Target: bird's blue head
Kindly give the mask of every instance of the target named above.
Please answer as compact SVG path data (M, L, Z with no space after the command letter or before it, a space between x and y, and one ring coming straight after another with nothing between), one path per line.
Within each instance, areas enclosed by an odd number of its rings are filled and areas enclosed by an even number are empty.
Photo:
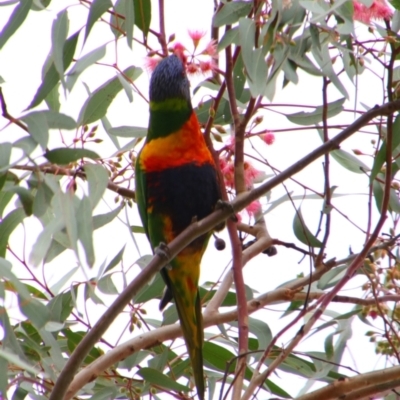
M172 99L181 99L186 100L190 105L190 97L189 82L185 70L185 68L180 58L175 55L171 55L160 62L154 70L150 82L150 101L157 103Z

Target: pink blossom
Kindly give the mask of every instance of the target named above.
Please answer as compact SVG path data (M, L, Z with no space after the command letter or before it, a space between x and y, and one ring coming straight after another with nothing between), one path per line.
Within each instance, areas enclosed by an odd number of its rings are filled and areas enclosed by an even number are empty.
M198 45L201 39L205 36L206 32L205 31L195 30L188 30L189 35L193 42L195 48L197 48Z
M221 159L220 161L221 171L223 175L225 183L228 187L234 187L234 164L232 161L228 161L224 160L224 161L221 165Z
M153 72L156 67L161 60L161 58L157 57L146 57L144 61L144 64L146 68L149 72Z
M253 185L254 180L259 177L262 173L262 172L258 170L254 167L247 161L244 161L244 177L246 186L249 188Z
M208 61L199 61L199 66L202 73L212 72L216 70L217 66L213 60L212 59Z
M201 54L207 55L213 57L211 58L216 58L217 54L217 44L216 40L211 40L207 45L205 49L203 50Z
M223 175L225 183L228 187L234 187L234 177L235 171L234 162L230 160L228 161L225 160L223 161L220 160L220 165L221 171ZM249 188L253 186L254 180L258 178L262 173L262 172L258 170L247 161L244 161L244 178L246 187Z
M255 200L246 207L246 211L247 211L249 215L253 215L260 211L261 209L261 205L259 201L257 200Z
M272 145L275 141L275 136L273 132L272 131L268 131L260 137L267 145Z
M227 142L226 146L229 151L233 153L235 152L235 138L234 136L230 136L227 141Z
M186 65L186 67L187 73L193 75L197 74L199 71L199 67L196 63L192 62L191 62Z
M389 19L392 17L393 13L392 9L388 5L386 0L374 0L372 6L368 7L361 3L357 1L353 1L354 7L354 19L369 24L371 21L371 19Z
M174 54L181 59L182 63L185 65L187 61L187 57L185 53L186 49L180 42L176 42L172 50Z

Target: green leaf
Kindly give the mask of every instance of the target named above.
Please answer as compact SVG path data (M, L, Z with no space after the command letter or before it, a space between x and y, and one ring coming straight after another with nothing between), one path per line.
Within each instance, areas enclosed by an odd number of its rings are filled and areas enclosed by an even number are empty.
M43 115L46 120L48 128L53 129L60 129L71 130L75 129L77 125L73 118L65 114L50 110L44 110L42 111L38 111L32 112L26 115L22 119L25 121L26 118L37 118L38 115L41 119Z
M30 253L29 259L32 264L36 266L43 260L47 253L52 243L52 239L53 235L60 231L65 227L64 221L60 218L55 218L48 223L43 230L38 236L35 243L32 248L31 255Z
M141 351L133 353L118 363L118 368L130 370L135 366L140 364L143 360L150 356L152 356L152 352L145 350L141 350Z
M41 149L46 149L48 142L49 138L49 134L47 121L45 116L41 113L33 113L23 117L22 120L28 125L28 129L29 133L34 140L43 148Z
M132 88L130 84L125 78L124 76L118 73L117 72L117 77L121 84L127 96L130 103L134 102L133 101L133 92Z
M17 194L22 205L24 209L25 214L28 216L32 215L33 209L33 204L34 198L31 192L27 189L23 187L19 186L14 186L7 190L11 192Z
M86 335L87 333L88 332L77 331L79 332L74 332L69 329L65 329L61 332L67 337L67 343L69 351L72 352L74 351L76 347ZM84 364L90 364L102 355L98 348L94 347L92 347L92 348L87 356L85 357Z
M89 191L89 198L93 209L95 208L104 194L108 184L109 176L107 170L103 166L95 164L86 164L84 168L86 176L88 181Z
M7 393L8 389L8 382L7 375L9 375L5 373L0 375L0 393L3 394ZM8 371L9 369L8 361L6 358L2 357L1 352L5 350L2 349L6 347L2 344L2 348L0 348L0 370L3 371ZM10 352L11 355L19 360L19 357L13 353Z
M74 202L74 197L71 193L67 193L59 192L55 197L55 202L58 200L57 206L60 207L61 215L64 220L64 224L66 228L66 232L69 239L69 243L74 252L78 257L78 250L77 246L78 236L78 223L75 211Z
M238 44L239 38L239 31L237 27L235 27L225 32L225 33L222 38L218 44L218 52L219 52L223 50L228 46L234 43L234 44Z
M238 21L242 17L247 16L251 10L252 6L252 3L248 1L233 1L225 3L221 9L217 13L213 18L212 23L214 27L221 27L225 25L229 25L234 23Z
M141 226L140 226L132 225L134 226L130 226L132 234L133 233L143 233L143 234L145 233L145 229Z
M163 291L165 287L165 284L162 278L161 274L157 273L151 283L146 285L139 290L138 293L133 296L133 301L138 304L145 303L150 300L157 298L161 298Z
M119 389L117 385L113 385L111 386L107 386L103 387L98 390L96 390L96 393L90 397L91 399L92 400L105 400L114 399L118 398L120 394Z
M397 10L400 10L400 0L391 0L390 4ZM373 4L373 0L368 0L371 1ZM362 0L360 1L364 2Z
M12 397L11 400L26 400L24 399L28 396L29 392L21 387L22 386L20 386L16 388L15 392L14 392Z
M66 77L66 86L70 92L71 91L79 76L83 71L91 65L97 62L105 56L106 52L106 45L102 45L102 46L90 52L76 61L75 65L73 67L68 73Z
M108 131L109 134L120 137L128 137L128 138L132 137L141 138L146 137L147 133L147 128L132 126L120 126L118 127L110 128Z
M15 288L18 294L18 299L19 307L22 313L29 318L35 327L39 329L45 325L50 319L50 314L47 308L41 303L36 299L31 296L29 292L26 288L24 284L11 272L11 263L4 259L0 257L0 276L5 279L11 282L11 283Z
M116 266L122 259L125 249L125 245L124 245L114 258L113 258L107 266L104 271L104 273L108 272Z
M254 49L255 31L256 29L254 21L248 18L241 18L239 22L239 43L242 49L242 59L244 63L247 77L247 81L252 95L254 97L264 93L266 85L267 76L268 70L264 58L263 52L261 48Z
M112 275L110 274L102 277L97 283L97 287L102 293L107 294L114 295L119 294L119 292L114 283L112 280Z
M324 344L326 356L328 360L332 358L334 354L333 337L336 334L334 333L330 333L325 339Z
M17 208L9 213L6 217L4 217L0 224L0 257L5 257L7 245L8 245L9 238L11 234L15 229L23 220L26 216L24 210L21 208Z
M133 33L133 28L135 20L135 14L134 5L132 0L129 0L125 2L125 26L127 43L130 49L132 49Z
M90 5L89 13L86 25L86 27L84 40L85 42L94 24L108 9L112 8L112 4L110 0L93 0Z
M2 191L1 193L0 191L0 217L3 218L3 213L6 207L12 198L13 197L13 193L9 192Z
M344 266L339 266L325 273L319 280L317 284L317 288L321 290L325 290L329 288L334 286L342 277L348 266L346 265L342 265Z
M258 340L258 350L265 350L268 346L270 343L272 339L272 333L268 325L264 322L258 319L253 318L249 316L249 329L250 333L254 334Z
M228 370L228 374L234 373L235 369L236 361L234 361L237 356L225 348L216 344L212 342L206 341L203 346L203 351L204 363L207 367L221 371L226 372L229 361L230 365Z
M22 369L22 370L37 376L42 372L18 357L19 356L15 354L0 348L0 357L5 360Z
M140 376L148 383L157 387L160 387L171 390L187 392L190 390L188 386L181 385L174 380L168 377L161 372L154 369L145 367L140 369L136 374Z
M101 158L98 154L90 150L84 149L61 148L57 148L49 151L43 155L52 163L61 165L65 165L78 160L85 157L95 160Z
M48 349L48 352L51 359L51 366L53 372L55 370L59 372L63 369L66 362L64 358L58 341L56 340L55 335L43 328L38 330L40 335L43 340L44 344ZM54 329L54 324L50 324L49 328Z
M151 16L151 0L133 0L135 17L135 25L143 32L146 37L150 28Z
M89 124L102 118L106 113L111 103L122 88L122 85L117 76L107 81L92 93L85 102L81 110L78 120L79 126ZM131 66L124 70L123 74L132 79L135 73L137 73L137 67Z
M125 2L128 1L133 1L131 0L117 0L113 7L114 11L115 12L111 14L110 21L110 26L111 30L117 39L124 31L125 33L125 18L121 17L124 16L125 8Z
M42 82L37 91L33 99L27 109L30 109L35 107L43 101L60 81L60 77L53 62L49 68L44 75ZM66 41L64 45L63 52L63 59L64 71L68 68L73 58L75 51L80 30L69 37Z
M320 51L315 47L311 47L312 55L313 53L314 58L320 67L323 74L330 79L330 80L339 91L342 95L346 97L346 100L349 96L345 87L340 80L336 72L333 67L333 62L331 58L331 54L328 46L328 42L325 40L321 47ZM339 2L335 2L333 7L340 4L340 0ZM323 2L318 4L324 4Z
M331 156L341 165L345 168L352 172L362 174L371 169L355 156L341 149L330 152Z
M94 287L95 281L92 279L84 285L84 298L86 302L89 298L90 299L92 300L94 304L98 304L105 305L103 301L95 292Z
M45 9L50 5L51 1L52 0L34 0L33 4L32 2L32 8L31 6L32 11L41 11Z
M295 214L293 222L293 229L294 233L298 240L310 247L315 247L319 248L322 247L322 243L315 237L307 227L302 216L301 211L299 207Z
M37 186L37 190L36 195L33 201L33 212L36 217L42 217L48 209L51 203L54 193L50 188L44 181L40 181Z
M38 144L37 143L31 136L27 136L20 139L15 142L14 142L13 146L17 148L20 148L25 154L26 155L30 155L36 148Z
M381 170L386 160L386 150L387 152L386 139L382 143L380 148L377 154L375 155L373 167L370 176L370 182L372 182L376 177ZM399 146L400 142L400 115L397 115L393 124L392 130L393 134L392 143L392 152Z
M2 29L0 33L0 50L8 40L18 29L22 24L26 18L29 12L32 5L32 0L21 0L17 6L14 9L6 24Z
M86 257L86 261L90 268L94 266L95 260L95 256L93 240L93 228L92 209L92 205L91 201L88 196L83 196L80 202L79 207L77 211L77 225L78 237L84 249Z
M12 147L12 144L7 142L2 142L0 148L0 168L7 167L8 167L10 163L10 159Z
M313 125L318 123L322 121L323 117L323 112L324 106L317 106L314 111L310 112L300 112L286 115L288 120L296 124L305 126L309 125ZM327 105L327 118L332 117L342 112L345 98L340 99L335 101Z
M57 17L53 23L52 28L51 34L52 44L52 58L56 69L61 79L63 80L64 70L63 49L67 38L69 23L68 17L67 10L63 10L57 14Z
M55 284L51 285L50 289L53 294L58 295L60 291L63 287L73 276L79 269L79 267L74 267L64 274ZM58 297L57 295L53 300ZM62 318L61 321L65 321ZM53 320L57 320L55 319L53 318Z
M102 214L97 215L93 217L93 228L94 230L98 229L112 221L119 213L124 207L124 203L122 203L115 209L108 213Z
M293 397L287 393L287 392L277 385L270 380L268 378L264 383L264 387L266 387L268 391L269 391L273 394L283 398L290 399Z

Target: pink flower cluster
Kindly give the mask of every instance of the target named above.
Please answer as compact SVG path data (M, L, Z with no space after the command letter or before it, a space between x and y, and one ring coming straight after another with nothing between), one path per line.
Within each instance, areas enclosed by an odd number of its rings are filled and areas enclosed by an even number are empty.
M368 7L361 3L357 1L353 1L354 7L354 19L368 24L371 22L371 19L385 19L387 20L391 18L393 14L392 10L387 3L386 0L374 0L372 6Z
M268 145L272 145L275 141L275 136L273 132L271 131L266 131L266 133L261 136L261 139Z
M188 74L194 75L198 73L205 74L216 71L218 67L215 61L217 54L217 44L215 40L209 41L201 51L196 51L201 41L206 35L206 31L192 30L187 31L193 43L193 50L190 52L184 45L177 41L169 50L174 54L178 56L186 66L186 70ZM161 59L157 57L147 57L145 63L147 68L150 72L153 71Z
M230 188L234 188L234 162L230 159L220 158L220 166L221 170L226 186ZM244 175L245 183L248 189L252 187L255 180L262 175L262 172L256 169L252 164L245 160L244 165ZM261 207L260 201L256 200L246 207L247 213L251 216L260 211Z

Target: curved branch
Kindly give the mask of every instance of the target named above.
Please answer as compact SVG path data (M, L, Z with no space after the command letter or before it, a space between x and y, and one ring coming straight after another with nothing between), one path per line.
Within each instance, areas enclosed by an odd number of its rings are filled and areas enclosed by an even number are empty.
M321 389L312 392L296 398L296 400L315 400L320 399L329 400L344 399L342 400L361 399L368 394L375 394L391 388L399 387L400 383L400 366L393 367L362 374L343 380L337 380ZM389 387L381 388L381 384L388 384ZM360 397L354 397L356 393L358 396L363 395Z
M163 267L166 261L161 259L156 255L149 264L127 287L114 302L75 349L56 382L49 400L58 400L63 398L72 379L85 357L116 317L131 300L134 293L142 286L146 284L157 271ZM240 194L231 204L234 212L238 212L257 199L293 175L299 172L321 156L330 151L338 148L340 143L349 137L372 119L380 115L390 115L400 109L400 99L380 106L376 106L364 114L348 127L334 138L328 141L273 178L247 193ZM212 229L231 215L231 210L226 208L217 210L202 220L192 224L168 245L171 258L175 256L196 238Z

